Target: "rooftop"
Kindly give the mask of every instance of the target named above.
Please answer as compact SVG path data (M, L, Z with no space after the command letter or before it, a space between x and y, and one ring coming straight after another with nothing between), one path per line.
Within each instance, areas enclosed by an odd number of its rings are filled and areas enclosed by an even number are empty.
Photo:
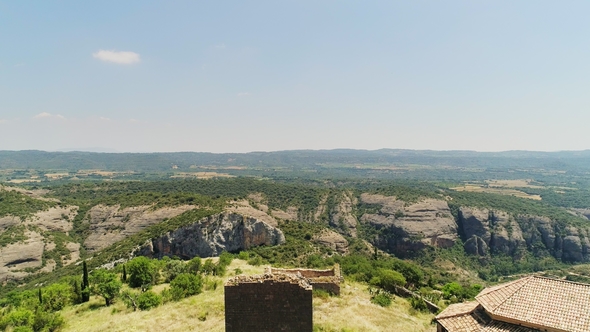
M590 285L562 280L535 276L525 278L509 283L486 289L476 296L477 302L495 319L533 327L546 327L564 331L579 332L585 332L590 331Z

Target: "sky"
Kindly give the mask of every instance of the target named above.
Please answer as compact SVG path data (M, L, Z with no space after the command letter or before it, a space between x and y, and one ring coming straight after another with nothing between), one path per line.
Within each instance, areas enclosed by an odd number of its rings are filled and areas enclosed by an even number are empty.
M327 0L267 1L0 1L0 150L77 150L131 152L197 151L234 152L345 148L366 149L386 148L489 151L526 150L548 151L590 149L590 1L502 1L498 0L434 1L331 1Z

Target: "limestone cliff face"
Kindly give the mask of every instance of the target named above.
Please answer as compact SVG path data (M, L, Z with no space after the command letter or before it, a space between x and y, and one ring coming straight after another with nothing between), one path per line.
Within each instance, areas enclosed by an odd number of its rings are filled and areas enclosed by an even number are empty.
M445 247L453 246L458 237L457 232L457 225L445 200L427 199L408 205L404 202L388 196L369 194L361 194L361 202L380 206L378 213L367 213L361 216L361 222L366 223L378 230L373 242L376 246L402 257L414 255L428 246Z
M231 212L223 212L200 220L159 237L149 240L136 251L135 255L161 258L165 256L177 256L184 259L189 259L196 256L203 257L217 256L224 251L234 252L261 245L278 245L285 242L285 237L280 230L258 219Z
M516 255L517 251L526 249L526 244L521 229L516 221L506 213L501 211L493 211L485 209L480 209L465 207L459 209L459 216L458 221L460 232L465 243L464 247L467 253L477 255L487 255L491 252L498 253L503 253L509 255Z
M341 230L344 234L353 237L357 237L357 220L353 213L353 206L357 206L358 202L357 198L353 196L352 192L343 192L339 198L340 199L338 203L331 212L329 222L331 226Z
M557 222L546 217L520 215L513 217L502 211L493 211L485 209L462 207L459 211L458 223L462 239L464 240L466 253L483 256L492 253L501 253L518 257L519 251L529 250L536 254L549 254L564 261L575 262L581 262L590 261L590 244L588 231L570 226L564 226Z
M165 207L154 211L150 205L130 207L121 209L118 205L113 206L97 205L90 209L88 213L90 233L84 244L87 251L91 253L101 250L116 242L121 240L129 236L140 232L145 229L166 219L172 218L197 207L192 205L185 205L173 207Z

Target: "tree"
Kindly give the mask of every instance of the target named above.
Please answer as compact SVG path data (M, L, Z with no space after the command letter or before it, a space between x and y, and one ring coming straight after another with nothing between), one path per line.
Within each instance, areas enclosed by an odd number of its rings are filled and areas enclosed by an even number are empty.
M42 291L40 287L38 290L38 294L39 302L42 306L43 302Z
M201 275L197 275L186 273L182 273L177 276L170 284L170 288L171 296L173 300L177 301L190 296L198 294L202 292L203 281Z
M82 302L88 302L90 297L89 281L88 274L88 270L86 261L83 261L83 272L82 287L81 291L82 295Z
M99 269L94 271L91 276L92 284L92 292L97 295L102 296L105 300L106 307L113 303L113 301L119 293L121 288L122 284L120 280L116 274L103 269Z
M134 288L140 287L144 290L147 290L151 285L154 282L157 271L156 267L150 259L146 257L141 256L133 259L127 263L129 275L128 277L129 285Z
M396 292L396 287L402 287L406 284L406 280L402 274L396 271L390 270L380 269L379 274L380 286L385 290L393 293Z
M123 265L122 280L124 282L128 281L127 280L127 274L125 265Z

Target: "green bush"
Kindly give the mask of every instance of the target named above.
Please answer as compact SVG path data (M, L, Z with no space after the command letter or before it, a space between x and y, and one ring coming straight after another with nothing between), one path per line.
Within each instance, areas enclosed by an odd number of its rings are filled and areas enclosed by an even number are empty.
M36 310L33 325L33 331L45 331L50 332L57 331L66 324L62 316L57 313L52 313L46 312L42 310Z
M154 308L162 304L162 297L159 295L151 291L147 291L141 294L140 294L137 300L137 304L139 309L142 310L148 310L152 308Z
M42 290L42 295L43 301L42 306L46 311L53 312L61 310L70 303L73 296L72 288L69 284L57 283L51 285L47 287Z
M204 274L209 275L213 275L215 274L216 266L211 259L206 259L204 263L201 268L201 270Z
M428 311L428 308L426 303L422 298L416 297L411 297L410 299L410 303L413 309L414 308L416 310L426 312L424 311Z
M142 290L147 289L153 284L156 278L157 269L154 263L150 259L146 257L140 256L141 257L136 257L131 260L126 264L126 268L128 275L128 282L130 287L137 288L141 287Z
M0 329L5 330L9 327L14 327L12 328L21 327L32 327L34 320L34 313L30 310L23 308L19 308L10 312L6 315L0 321Z
M202 292L203 282L202 277L199 275L190 274L186 273L182 273L177 276L170 284L170 289L171 297L174 301L178 301L184 298L201 293Z
M170 260L165 263L164 271L165 281L169 283L170 282L174 279L175 279L177 275L187 272L187 266L184 262L177 260Z
M249 253L247 252L241 251L238 255L238 259L247 261L249 258Z
M201 263L201 258L197 256L193 258L187 263L186 270L188 272L195 274L199 273L201 271L202 261Z
M254 256L248 260L248 263L249 265L258 266L262 265L264 263L263 259L259 256Z
M391 305L392 301L390 296L387 294L383 293L379 293L371 297L371 302L375 304L383 307L387 307Z

